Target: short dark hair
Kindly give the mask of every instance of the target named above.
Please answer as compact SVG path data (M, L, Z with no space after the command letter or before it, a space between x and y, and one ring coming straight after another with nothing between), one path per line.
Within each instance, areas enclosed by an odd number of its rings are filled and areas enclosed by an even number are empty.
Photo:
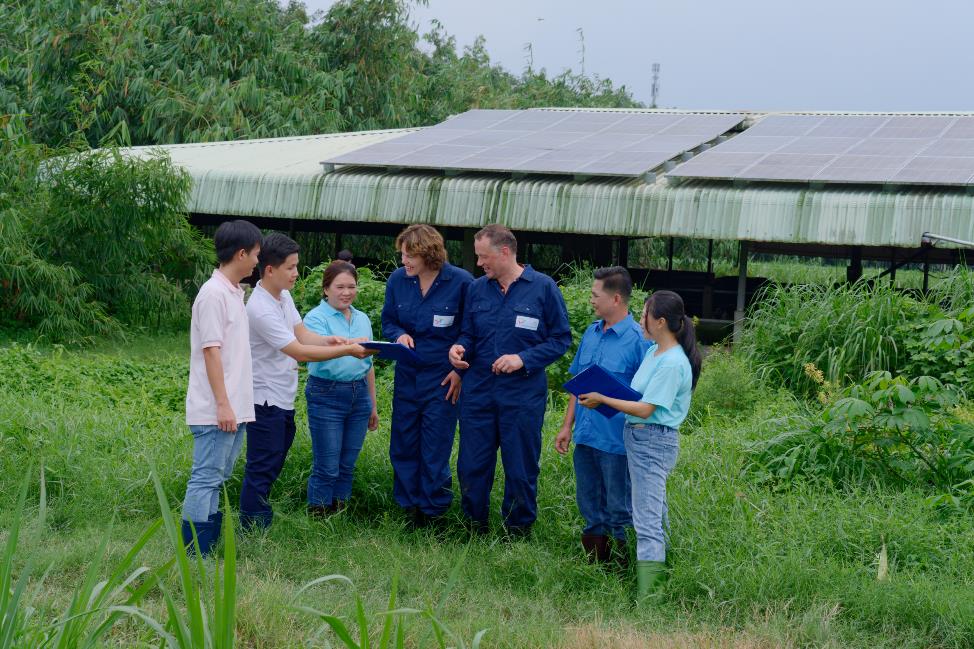
M354 258L353 253L347 249L343 249L337 253L336 258L341 261L352 262Z
M279 232L271 232L264 237L261 243L261 248L258 258L260 275L263 276L267 267L277 267L284 263L290 255L298 253L300 249L299 245L291 238Z
M502 224L490 224L479 230L475 235L475 240L479 240L485 237L489 240L492 246L498 249L506 246L510 249L511 253L516 255L517 251L517 241L511 230Z
M220 264L229 263L240 250L249 251L261 244L262 238L261 231L252 223L242 220L222 222L214 234L214 241L217 258Z
M628 303L632 294L632 280L630 274L624 267L618 266L599 268L594 271L594 279L602 281L603 288L607 291L618 294Z

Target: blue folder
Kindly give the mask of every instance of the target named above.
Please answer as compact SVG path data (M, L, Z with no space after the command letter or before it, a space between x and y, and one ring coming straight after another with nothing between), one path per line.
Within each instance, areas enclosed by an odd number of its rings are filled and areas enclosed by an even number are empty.
M367 341L360 344L367 349L376 349L380 351L376 356L380 358L398 361L419 362L419 357L413 350L399 343L393 343L378 341Z
M628 401L639 401L643 395L621 381L599 365L594 365L582 371L563 385L566 390L577 397L582 394L597 392L605 396ZM607 418L612 418L620 412L605 404L601 404L594 409Z

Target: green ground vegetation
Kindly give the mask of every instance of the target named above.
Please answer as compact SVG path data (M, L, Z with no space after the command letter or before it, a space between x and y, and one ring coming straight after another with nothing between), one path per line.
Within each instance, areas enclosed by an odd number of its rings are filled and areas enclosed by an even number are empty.
M472 646L481 630L480 646L967 647L974 641L974 529L969 506L953 483L938 483L920 470L896 480L848 446L832 450L843 466L867 468L829 474L806 457L814 439L830 439L822 412L855 395L877 411L900 403L872 393L897 386L810 378L822 396L761 369L762 355L714 349L708 358L681 440L681 458L668 486L672 517L671 575L660 604L644 609L632 605L632 576L585 564L578 542L579 526L571 461L554 453L550 443L561 420L564 396L553 390L545 425L538 521L533 539L509 543L496 536L469 540L452 510L453 524L444 532L410 531L392 500L388 446L391 376L388 366L379 371L381 428L369 437L358 465L352 509L326 521L311 520L304 514L304 492L311 459L302 395L298 402L299 435L273 497L278 517L267 534L236 535L234 552L223 546L223 574L234 574L235 637L238 647L340 646L341 640L325 620L341 621L357 639L360 616L374 644L382 639L389 606L415 611L398 615L390 643L401 633L404 646L438 646L438 633L451 646ZM5 529L11 528L24 469L32 463L19 549L10 566L14 577L35 566L20 599L37 626L57 627L107 538L106 552L94 571L105 578L115 565L148 567L159 584L147 586L137 608L159 624L189 614L171 540L162 530L148 538L134 560L126 554L159 519L161 503L149 473L154 469L167 503L177 511L190 464L191 443L182 420L188 345L184 336L133 337L125 344L82 349L9 343L0 348L0 387L5 395L0 418L0 501ZM98 641L110 647L157 643L156 632L143 618L122 614ZM923 410L937 434L970 418L965 401L944 402ZM583 276L564 287L576 330L587 321ZM772 441L790 429L804 454L789 465ZM886 438L897 422L866 418L863 433ZM39 466L44 471L44 522L39 521ZM940 394L933 383L915 389L917 400ZM242 462L227 492L232 507L238 492ZM351 581L327 580L304 588L313 579L339 574ZM852 391L861 383L871 394ZM891 446L891 460L903 460Z

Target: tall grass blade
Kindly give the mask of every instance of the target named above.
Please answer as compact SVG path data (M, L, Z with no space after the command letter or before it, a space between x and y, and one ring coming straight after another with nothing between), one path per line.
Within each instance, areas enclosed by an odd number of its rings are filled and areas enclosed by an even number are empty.
M210 646L207 637L205 619L206 612L201 599L201 594L182 543L181 533L176 524L166 496L154 466L151 473L159 504L164 527L174 550L176 563L185 600L186 610L185 615L179 610L170 594L163 588L164 597L169 615L170 627L179 642L179 646L185 649ZM203 571L202 560L198 559L199 569ZM194 547L198 547L195 531L194 532Z
M218 608L221 624L217 626L223 638L222 649L229 649L233 647L235 639L235 611L237 595L236 590L236 562L235 529L232 516L225 515L223 519L224 552L223 575L223 585L222 610ZM224 488L224 510L227 514L231 511L227 493ZM219 565L215 569L216 574L220 574Z
M32 467L29 467L22 482L13 514L3 555L3 563L0 569L0 617L0 649L6 649L20 644L20 637L24 632L24 613L21 607L21 601L32 570L32 560L29 556L15 586L11 589L13 582L13 565L18 543L25 507Z
M330 615L309 607L299 606L297 610L304 612L320 619L325 622L344 644L349 649L362 649L359 644L355 642L346 626L342 620L336 616Z
M392 578L391 589L387 607L387 612L379 642L379 649L388 649L389 643L391 639L392 631L399 617L395 613L399 576L398 568L394 573Z

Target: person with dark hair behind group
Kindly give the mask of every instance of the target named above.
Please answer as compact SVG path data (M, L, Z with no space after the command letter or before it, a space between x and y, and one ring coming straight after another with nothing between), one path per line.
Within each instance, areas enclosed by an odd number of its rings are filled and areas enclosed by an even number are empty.
M628 558L626 547L626 529L632 524L630 482L623 436L625 417L621 412L610 418L587 408L576 408L576 397L570 396L563 424L555 440L556 451L566 455L574 436L575 447L573 458L576 481L576 500L585 524L580 540L589 561L607 562L612 559L624 566ZM640 327L629 313L629 303L632 291L632 280L626 268L617 266L595 270L591 292L590 303L598 319L584 332L569 371L573 376L597 364L628 386L642 361L648 346Z
M670 291L658 291L647 298L642 315L642 324L646 335L657 343L649 348L630 385L644 396L638 401L621 400L594 393L579 395L579 403L589 409L603 404L627 414L624 438L632 487L633 521L637 539L637 591L639 600L655 594L664 578L667 535L666 479L676 464L679 443L677 430L687 416L692 393L700 373L702 362L693 322L686 314L682 297Z
M449 263L442 236L432 226L414 223L398 234L395 245L404 265L389 275L382 314L382 330L385 338L413 349L420 359L414 363L400 361L396 362L390 437L390 459L394 472L394 499L409 514L412 525L422 527L442 516L452 502L450 461L457 424L457 403L461 388L461 378L449 363L448 350L459 334L466 291L473 278L470 273Z
M268 527L274 514L268 500L272 486L280 474L295 435L295 416L294 403L298 382L298 362L324 361L344 356L363 358L375 353L349 341L343 336L321 336L310 331L303 323L289 292L298 277L299 245L281 233L273 232L264 237L259 255L259 279L246 305L249 323L253 378L255 420L247 428L246 465L240 497L240 518L243 527Z
M512 232L503 225L491 224L480 230L473 239L477 262L486 275L471 283L465 301L461 334L448 353L451 364L459 370L466 370L460 406L460 432L457 468L461 491L461 509L473 530L480 533L487 531L490 499L499 447L505 474L504 496L500 514L509 539L528 535L537 516L537 485L541 447L541 432L547 401L546 367L562 356L573 342L566 306L559 288L551 278L517 262L517 242Z
M351 495L354 468L368 430L376 430L378 426L375 374L370 357L356 358L346 356L321 362L310 362L306 393L309 429L312 445L312 467L308 482L308 511L313 516L322 516L342 511ZM335 260L325 268L322 280L323 301L305 316L304 322L308 329L323 336L336 335L354 342L373 339L371 323L366 314L352 306L357 294L358 271L351 263Z
M186 403L186 420L193 437L192 466L183 504L181 533L184 545L191 554L195 534L197 549L202 556L209 556L216 546L222 527L222 514L219 510L221 486L231 475L242 444L247 423L255 421L248 321L240 282L251 275L257 265L262 236L259 229L248 221L236 220L222 223L213 236L219 266L201 287L193 303L190 330L190 364Z

